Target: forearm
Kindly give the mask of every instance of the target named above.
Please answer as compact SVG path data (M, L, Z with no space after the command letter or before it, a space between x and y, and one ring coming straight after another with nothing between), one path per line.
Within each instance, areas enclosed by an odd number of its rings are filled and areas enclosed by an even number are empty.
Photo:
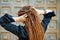
M1 17L0 18L0 23L1 27L2 27L8 31L16 35L18 35L19 26L15 25L16 24L11 24L11 22L15 22L13 18L11 17L14 17L8 14L6 14Z
M3 15L1 18L0 16L0 21L4 23L9 23L14 22L14 20L11 15L7 14Z

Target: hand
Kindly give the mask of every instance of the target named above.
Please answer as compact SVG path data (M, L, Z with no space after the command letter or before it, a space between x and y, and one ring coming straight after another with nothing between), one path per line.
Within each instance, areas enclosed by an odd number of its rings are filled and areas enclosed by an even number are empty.
M25 13L24 15L18 17L14 17L12 18L16 21L14 22L20 22L24 23L24 22L26 19L27 15Z
M27 15L25 14L21 16L20 15L18 21L24 23L24 22L26 19Z
M35 9L37 8L33 7L37 12L38 15L45 14L50 13L48 12L53 12L53 10L48 9L42 10L44 9L39 10L41 9Z

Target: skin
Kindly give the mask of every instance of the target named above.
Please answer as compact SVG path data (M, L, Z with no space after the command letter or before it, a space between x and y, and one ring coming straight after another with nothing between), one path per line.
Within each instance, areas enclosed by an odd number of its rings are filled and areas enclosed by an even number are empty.
M24 15L18 17L14 17L12 18L16 21L14 22L20 22L24 23L25 20L27 16L25 13ZM40 10L33 7L37 12L38 16L41 14L45 14L53 11L54 10L47 10L49 9L44 10Z
M24 23L25 20L27 16L25 13L24 15L18 17L14 17L12 18L16 21L14 22L20 22Z

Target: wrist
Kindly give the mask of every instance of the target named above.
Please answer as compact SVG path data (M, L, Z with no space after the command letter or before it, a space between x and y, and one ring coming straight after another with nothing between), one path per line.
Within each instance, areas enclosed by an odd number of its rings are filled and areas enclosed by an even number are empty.
M50 12L54 12L52 11L54 10L44 9L44 14L46 14Z

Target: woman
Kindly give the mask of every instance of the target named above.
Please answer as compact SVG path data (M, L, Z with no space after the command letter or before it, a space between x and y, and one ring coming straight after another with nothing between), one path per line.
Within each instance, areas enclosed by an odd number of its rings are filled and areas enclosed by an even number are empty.
M12 17L11 15L7 14L6 14L0 18L0 25L4 28L17 36L18 36L19 40L44 40L44 32L46 32L47 26L53 16L55 16L54 11L50 10L39 10L33 7L29 6L24 6L23 8L18 11L18 17ZM25 26L20 26L22 25L17 26L13 24L10 24L13 22L21 22L25 24ZM38 16L41 14L43 14L44 18L43 19L41 23Z

